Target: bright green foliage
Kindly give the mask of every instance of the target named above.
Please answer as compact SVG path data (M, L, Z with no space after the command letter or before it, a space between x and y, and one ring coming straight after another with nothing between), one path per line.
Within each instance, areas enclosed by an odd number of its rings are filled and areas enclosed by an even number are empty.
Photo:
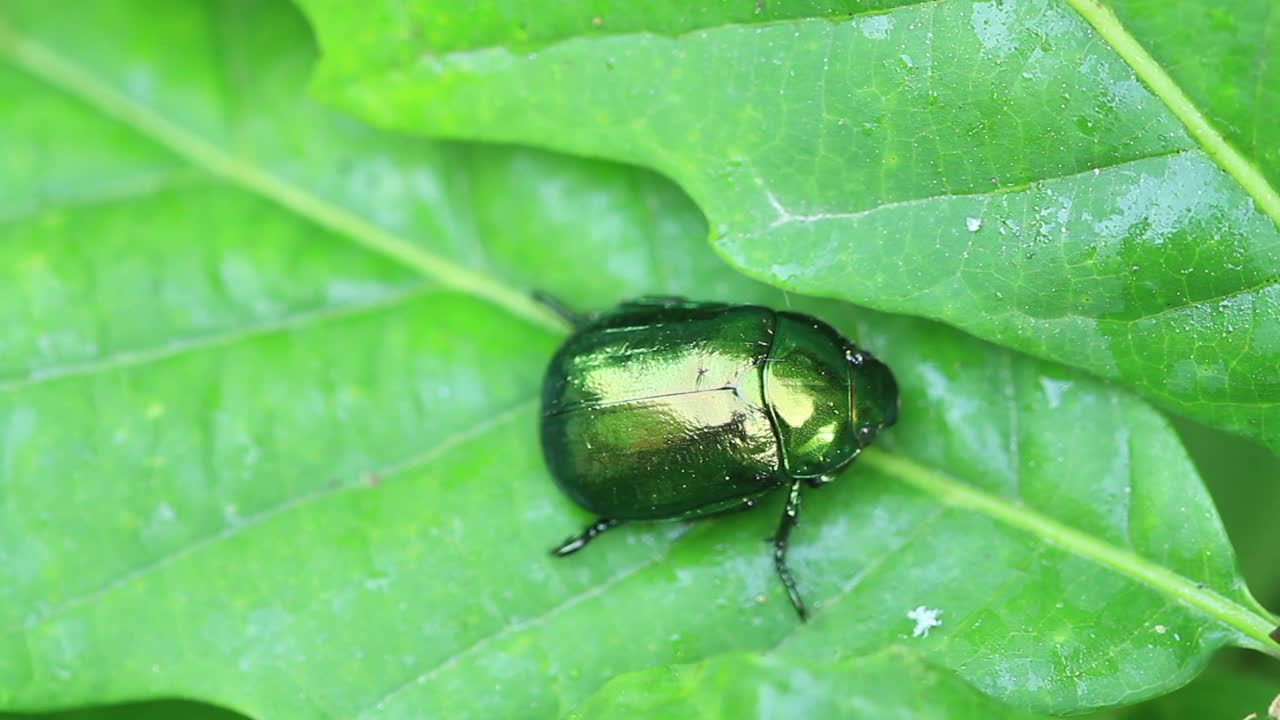
M1225 3L1197 2L1168 3L1157 0L1115 0L1111 3L1120 20L1187 94L1193 103L1236 149L1252 160L1274 188L1280 187L1280 125L1273 121L1276 108L1280 106L1280 45L1274 41L1280 33L1280 14L1272 0L1235 0Z
M1152 702L1124 711L1116 711L1106 720L1183 720L1187 718L1208 718L1247 719L1253 714L1257 720L1274 720L1276 711L1268 712L1272 708L1280 709L1275 703L1280 702L1280 673L1273 672L1268 675L1244 672L1231 672L1223 668L1211 668L1185 688Z
M0 720L242 720L243 716L217 707L188 701L157 701L113 706L79 709L57 713L23 714L0 713Z
M964 681L1018 707L1067 712L1134 702L1175 688L1226 644L1280 651L1264 637L1276 620L1249 597L1208 496L1166 420L1120 389L929 322L797 298L744 279L707 250L703 217L673 186L644 172L522 150L449 145L378 132L308 102L299 92L315 58L305 26L287 5L257 1L77 2L69 20L65 4L33 0L0 6L0 710L44 710L161 697L197 698L261 718L562 717L618 674L745 651L809 663L815 681L889 645L906 644ZM777 585L764 543L778 506L698 524L621 528L579 557L554 562L544 551L587 520L547 478L535 437L540 374L564 330L527 298L536 287L585 309L647 292L792 306L828 319L892 364L903 388L903 420L835 484L808 495L791 557L816 616L800 627ZM942 623L916 638L909 614L924 606Z
M1275 130L1263 108L1277 90L1261 70L1237 91L1257 101L1232 105L1234 82L1215 84L1225 65L1265 64L1264 29L1255 25L1228 38L1200 30L1237 10L1206 10L1189 23L1176 4L1164 4L1158 17L1137 6L1127 13L1155 42L1157 61L1128 56L1133 36L1091 2L1081 2L1089 21L1061 0L945 0L884 9L878 4L862 4L854 17L831 15L746 25L726 13L719 23L672 10L645 23L602 15L600 29L571 32L554 18L535 49L523 38L491 34L467 49L424 42L412 18L367 18L345 3L303 0L325 48L319 91L378 125L463 138L524 142L647 165L674 177L709 215L716 249L743 271L781 287L945 321L982 337L1120 381L1182 413L1280 448L1280 196L1251 163L1274 177ZM437 28L464 12L452 3L417 2ZM1166 76L1159 59L1176 55L1171 84L1144 86ZM1175 85L1185 77L1194 100L1206 95L1203 111ZM1207 132L1183 126L1208 114ZM1227 126L1225 142L1212 126L1219 119ZM585 3L569 3L582 16L592 16Z
M734 719L825 718L836 720L1032 720L1036 716L997 704L949 675L931 667L912 654L899 649L868 657L853 659L827 667L757 656L725 655L698 665L657 668L617 677L572 714L572 720L607 720L621 717L630 720L665 720L672 718Z

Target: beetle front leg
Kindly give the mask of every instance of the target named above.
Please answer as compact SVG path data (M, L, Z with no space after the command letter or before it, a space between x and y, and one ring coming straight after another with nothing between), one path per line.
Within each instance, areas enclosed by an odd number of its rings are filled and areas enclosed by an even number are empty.
M791 485L787 500L777 531L773 539L775 568L801 620L807 620L808 613L791 574L786 563L786 553L789 536L792 530L798 522L798 516L800 508L800 498L801 480L796 480Z
M580 534L569 539L551 551L552 555L562 557L573 553L581 549L597 536L604 532L621 524L622 520L611 518L599 518L592 523Z

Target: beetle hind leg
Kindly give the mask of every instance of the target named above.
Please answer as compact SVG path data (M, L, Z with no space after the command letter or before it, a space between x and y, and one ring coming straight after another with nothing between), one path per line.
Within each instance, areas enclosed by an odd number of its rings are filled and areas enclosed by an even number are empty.
M777 531L773 538L775 568L800 619L805 622L808 617L808 612L794 580L786 563L786 552L790 533L797 523L800 507L800 496L801 480L796 480L791 485L787 500Z
M621 524L621 520L614 518L599 518L593 522L580 534L572 537L551 551L552 556L562 557L576 552L586 546L589 542L602 533Z

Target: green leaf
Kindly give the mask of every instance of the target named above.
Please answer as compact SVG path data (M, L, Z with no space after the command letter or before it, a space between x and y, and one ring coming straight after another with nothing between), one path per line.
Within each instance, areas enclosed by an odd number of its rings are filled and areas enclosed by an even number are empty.
M1272 39L1280 28L1280 18L1273 3L1251 0L1223 4L1209 3L1164 3L1151 0L1114 0L1110 5L1131 36L1139 38L1156 66L1166 70L1171 81L1182 91L1191 110L1201 112L1208 127L1219 131L1229 145L1254 164L1265 179L1256 180L1280 188L1280 127L1268 119L1280 100L1280 47Z
M375 132L310 104L297 91L314 57L304 25L283 5L252 1L76 3L72 22L64 4L7 2L0 24L0 444L0 709L43 710L153 698L194 698L256 717L560 717L617 674L743 651L826 665L905 643L982 689L1023 707L1070 711L1137 701L1186 682L1217 648L1233 644L1280 652L1266 636L1275 621L1248 596L1210 501L1167 422L1142 402L1077 372L1000 349L934 323L790 297L731 272L699 240L706 228L696 209L672 186L643 172L527 151L438 144ZM792 559L816 618L800 627L775 579L765 544L779 507L696 524L621 528L572 560L549 559L544 550L588 520L547 478L535 438L541 369L565 331L528 297L536 286L585 309L648 291L796 306L834 321L893 365L903 388L903 422L838 483L808 496ZM922 606L943 623L917 638L910 615Z
M1280 712L1280 679L1280 674L1274 673L1267 675L1232 670L1220 663L1215 663L1195 681L1173 693L1126 710L1115 710L1096 720L1181 720L1185 718L1223 718L1229 720L1273 720Z
M469 139L523 142L656 168L683 186L710 217L712 244L746 273L785 289L838 298L881 309L939 319L987 339L1121 382L1176 411L1280 449L1280 201L1275 188L1277 135L1265 109L1279 86L1266 37L1280 21L1266 0L1251 0L1183 15L1179 5L1120 2L1132 33L1101 4L1084 0L947 0L890 7L894 3L856 3L803 18L801 8L747 19L745 9L687 12L683 3L660 4L645 15L605 12L593 2L560 3L530 16L516 2L499 5L481 31L461 32L466 12L452 4L402 0L380 15L331 0L302 0L326 55L315 86L325 97L382 126Z
M660 667L620 676L607 684L569 716L575 720L621 718L635 719L698 718L708 719L791 718L954 720L1030 720L1036 716L1000 705L901 648L862 658L855 658L828 666L742 654L724 655L697 665Z
M186 701L158 701L76 710L52 714L16 714L0 713L0 720L207 720L246 720L243 716L223 709L208 705Z

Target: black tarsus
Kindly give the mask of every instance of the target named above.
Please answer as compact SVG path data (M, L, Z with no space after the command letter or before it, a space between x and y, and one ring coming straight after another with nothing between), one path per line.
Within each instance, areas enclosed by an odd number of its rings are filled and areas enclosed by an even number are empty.
M576 552L586 546L589 542L602 533L621 524L621 520L613 518L599 518L591 523L581 534L570 538L560 545L552 550L551 554L558 557L563 557Z
M822 487L830 483L835 480L835 475L819 475L817 476L803 478L805 482L809 487L817 489Z
M1276 642L1276 643L1280 644L1280 627L1278 627L1270 633L1270 638Z
M788 541L791 532L798 522L800 506L800 497L801 481L797 480L792 483L776 534L773 539L775 569L784 586L797 613L802 621L808 621L808 612L796 586L795 582L786 564L786 553Z

